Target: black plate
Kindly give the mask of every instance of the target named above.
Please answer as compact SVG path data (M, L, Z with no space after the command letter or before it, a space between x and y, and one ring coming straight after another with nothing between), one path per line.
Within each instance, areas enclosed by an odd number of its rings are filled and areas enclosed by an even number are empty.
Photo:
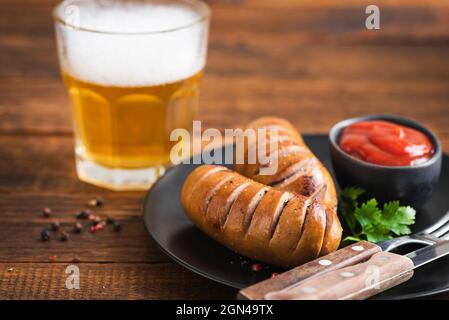
M148 231L164 252L176 261L187 268L203 276L223 284L239 289L265 279L270 276L272 272L280 271L268 266L264 267L260 272L251 272L251 262L245 263L245 259L216 242L196 228L185 215L179 201L181 188L186 177L197 165L179 165L172 168L151 188L146 197L144 207L144 222ZM379 295L375 298L390 299L400 299L413 298L449 291L449 256L446 257L418 269L411 280ZM417 220L411 231L416 232L437 221L449 208L449 157L444 154L442 173L439 186L431 201L417 213ZM307 144L327 168L331 169L327 135L307 135L303 138Z

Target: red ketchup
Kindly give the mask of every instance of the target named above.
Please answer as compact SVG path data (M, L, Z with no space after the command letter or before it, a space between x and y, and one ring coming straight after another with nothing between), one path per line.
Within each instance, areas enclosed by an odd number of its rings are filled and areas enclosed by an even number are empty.
M339 141L339 145L343 151L357 158L367 162L379 165L392 166L411 166L425 162L431 157L434 151L433 146L427 136L420 131L391 122L378 120L374 121L364 121L355 123L345 128L342 133Z

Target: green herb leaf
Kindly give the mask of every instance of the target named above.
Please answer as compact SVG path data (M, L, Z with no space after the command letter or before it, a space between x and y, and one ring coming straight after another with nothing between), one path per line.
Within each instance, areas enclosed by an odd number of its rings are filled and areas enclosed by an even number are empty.
M377 200L373 198L368 201L364 203L359 207L356 207L354 211L354 215L356 219L363 229L379 224L380 220L382 216L382 212L379 210Z
M354 242L358 242L363 240L363 239L357 236L346 236L342 241L341 246L344 247Z
M340 203L340 210L341 214L345 219L348 226L352 233L355 233L355 229L357 221L353 213L358 205L357 200L365 191L363 189L356 187L350 187L343 190L341 194L342 201Z
M350 187L346 188L342 191L341 196L343 199L348 200L352 202L356 202L360 195L361 195L366 192L365 191L364 189L357 187Z
M408 226L415 223L415 219L416 211L412 208L408 206L399 206L399 201L393 201L395 202L390 202L384 205L383 213L381 222L384 227L389 229L395 234L399 236L402 235L410 234L411 232Z
M398 236L411 233L409 226L415 222L415 217L416 213L414 209L408 206L400 206L399 201L392 201L384 204L382 210L379 207L378 201L373 198L360 204L359 197L365 192L362 188L353 187L344 189L340 196L339 213L344 219L349 228L352 235L348 236L343 240L343 244L363 240L367 240L371 242L377 242L390 239L394 236Z

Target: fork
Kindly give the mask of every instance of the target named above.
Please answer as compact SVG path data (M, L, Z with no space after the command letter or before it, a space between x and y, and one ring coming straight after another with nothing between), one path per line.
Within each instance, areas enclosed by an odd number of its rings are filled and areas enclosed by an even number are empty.
M366 241L362 241L348 246L330 254L294 268L279 275L243 289L238 294L238 299L276 299L274 295L285 290L299 286L305 281L309 280L329 272L343 270L348 267L354 266L362 264L377 254L392 255L391 253L381 253L390 251L407 244L418 244L431 245L449 240L449 211L435 223L427 228L417 233L388 240L379 242L375 244ZM394 281L384 284L381 291L385 290L406 280L412 276L413 272L409 273L405 273ZM343 277L350 274L352 272L342 272ZM375 290L370 293L375 295ZM405 258L398 260L402 262Z
M449 210L442 218L432 225L425 229L417 233L410 235L399 237L389 240L387 240L376 243L382 250L388 252L407 244L417 244L432 245L438 242L449 240Z

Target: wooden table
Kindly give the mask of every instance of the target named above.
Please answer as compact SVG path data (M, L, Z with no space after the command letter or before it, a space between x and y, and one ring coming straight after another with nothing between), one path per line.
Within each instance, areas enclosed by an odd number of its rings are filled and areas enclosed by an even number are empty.
M233 298L236 292L199 276L174 263L158 249L145 231L141 218L142 192L111 192L80 182L75 176L72 131L67 96L59 75L50 13L54 0L0 0L0 299L100 299ZM288 118L304 132L326 133L335 122L345 118L371 113L392 113L418 119L438 133L445 150L449 153L449 0L378 0L374 2L381 7L381 28L378 32L365 30L365 7L372 1L326 0L215 0L210 2L213 11L208 64L202 88L200 119L209 127L224 128L242 126L259 115L275 115ZM110 228L96 234L85 232L64 243L56 240L39 242L41 230L54 218L68 226L75 222L75 213L97 195L106 200L104 207L96 211L103 216L111 216L122 222L123 230L117 234ZM78 257L81 274L80 290L65 289L65 267ZM43 219L39 213L45 206L53 209L52 219ZM48 259L53 255L58 256L54 263Z

